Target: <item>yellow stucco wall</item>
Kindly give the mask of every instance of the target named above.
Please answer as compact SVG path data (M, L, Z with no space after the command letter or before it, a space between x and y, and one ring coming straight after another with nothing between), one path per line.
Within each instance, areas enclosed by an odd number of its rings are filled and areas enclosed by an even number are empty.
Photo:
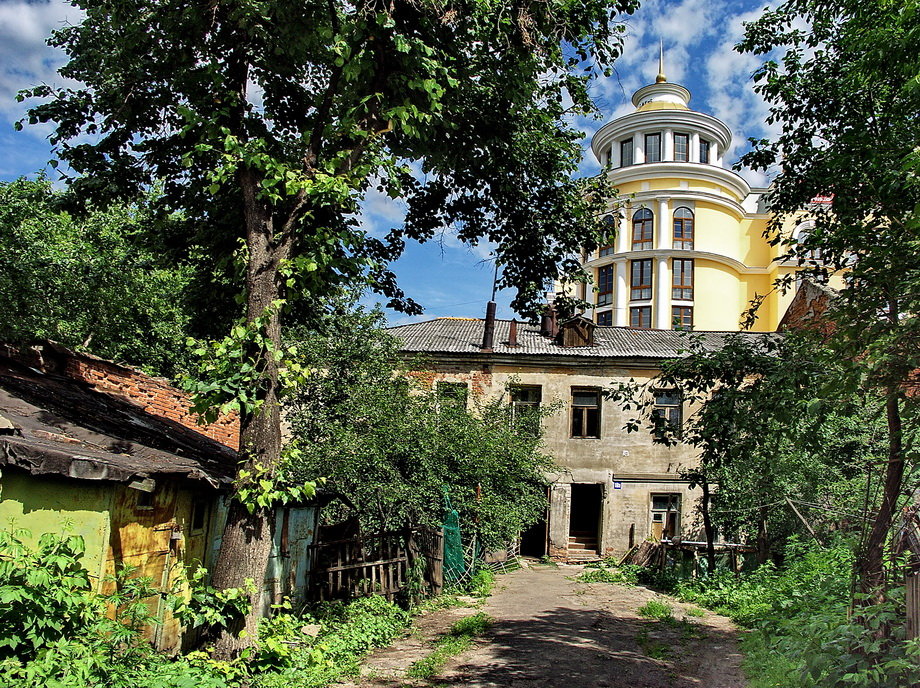
M94 578L97 586L106 572L106 557L109 541L110 513L115 487L110 484L70 481L48 476L37 479L19 471L4 469L0 484L0 527L7 529L26 529L32 534L28 541L36 542L41 534L65 532L83 537L86 547L82 563Z

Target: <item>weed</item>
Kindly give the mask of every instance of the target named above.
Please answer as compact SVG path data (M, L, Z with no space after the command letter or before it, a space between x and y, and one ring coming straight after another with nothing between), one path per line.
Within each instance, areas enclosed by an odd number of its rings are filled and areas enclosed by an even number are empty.
M692 617L701 618L705 616L706 612L702 609L698 607L688 607L685 612L688 616Z
M410 666L406 673L408 678L428 679L436 675L444 666L450 658L463 652L470 647L474 638L485 633L494 621L490 616L481 612L474 615L458 620L451 628L448 633L437 641L433 651L426 657Z
M468 585L471 596L483 598L487 597L491 594L495 581L495 574L490 570L485 568L481 568L474 573L471 578Z
M659 642L650 638L648 631L644 629L640 631L636 638L637 643L644 654L653 659L663 660L668 658L672 652L666 644Z
M658 600L654 599L639 607L638 612L642 617L659 620L666 620L672 618L672 610L671 606Z

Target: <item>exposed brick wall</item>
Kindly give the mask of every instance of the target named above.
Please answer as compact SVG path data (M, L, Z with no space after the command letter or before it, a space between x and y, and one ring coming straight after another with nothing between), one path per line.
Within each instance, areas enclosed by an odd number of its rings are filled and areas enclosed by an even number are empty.
M83 381L100 391L121 396L140 406L147 413L169 419L236 450L239 446L239 418L237 414L226 414L207 426L198 424L198 416L190 412L191 400L188 394L176 388L166 378L154 378L134 369L97 358L58 349L58 355L64 354L62 364L56 371L71 378Z

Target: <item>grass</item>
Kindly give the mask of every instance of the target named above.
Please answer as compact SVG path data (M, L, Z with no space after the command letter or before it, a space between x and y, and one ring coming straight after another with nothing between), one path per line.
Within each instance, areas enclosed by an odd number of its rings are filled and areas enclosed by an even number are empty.
M474 638L483 634L487 631L494 621L489 615L481 612L459 620L453 624L448 633L438 640L435 644L434 649L429 655L410 666L406 674L409 678L429 679L439 673L449 659L467 650L471 645Z
M643 630L637 635L636 640L642 651L645 655L653 659L661 660L665 660L671 655L671 651L667 644L651 639L647 630Z
M686 615L692 617L700 618L705 616L706 612L702 609L698 607L690 607L686 609Z
M671 606L658 600L653 599L643 605L637 610L640 615L646 618L660 620L667 620L672 618L672 610Z
M575 580L582 583L603 583L623 585L632 587L635 582L622 573L619 569L601 568L586 568L583 572L578 575Z

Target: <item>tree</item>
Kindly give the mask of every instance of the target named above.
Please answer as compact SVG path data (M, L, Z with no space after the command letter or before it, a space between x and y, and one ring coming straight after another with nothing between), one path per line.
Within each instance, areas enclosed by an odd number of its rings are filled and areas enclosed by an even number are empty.
M0 341L13 344L26 343L36 338L51 339L73 348L89 348L97 354L143 367L157 374L173 375L189 364L183 344L193 322L196 266L191 261L177 264L163 260L163 252L147 231L150 219L145 203L112 206L105 210L91 210L83 216L75 216L64 210L67 195L53 190L49 181L20 179L9 183L0 183L0 300L4 305L4 317L0 323Z
M851 363L840 371L838 388L875 394L886 409L888 452L881 466L885 491L859 560L862 589L876 598L885 591L884 548L902 490L906 462L913 452L905 443L905 419L911 427L915 423L916 397L907 394L907 384L920 364L920 222L917 211L920 193L916 175L917 163L920 60L913 48L920 36L917 2L789 0L748 25L739 50L769 57L754 75L757 90L771 106L768 122L780 125L783 132L773 140L754 141L754 149L742 158L742 164L763 169L781 161L781 170L771 189L770 206L774 215L769 231L775 243L787 243L790 256L800 258L814 273L841 272L845 284L831 310L835 334L827 341L835 360ZM811 221L809 232L792 241L783 230L783 223ZM829 205L812 203L817 196L833 199Z
M38 87L22 95L48 98L28 112L29 122L55 122L57 154L76 174L69 182L77 197L100 203L132 197L155 181L163 180L162 208L180 209L213 250L237 250L243 279L244 321L231 329L229 340L208 348L210 377L201 388L210 403L240 407L242 474L269 481L281 463L280 399L283 391L282 317L321 304L330 291L368 276L393 302L413 310L382 263L398 255L407 238L428 239L446 225L456 225L464 242L494 241L503 270L502 285L517 287L516 308L534 314L538 292L560 263L566 273L581 270L569 256L596 246L605 233L598 219L609 195L604 180L571 181L580 157L579 133L562 121L565 114L594 111L587 90L592 76L607 71L623 43L617 13L634 11L635 0L559 2L389 2L228 0L193 4L178 0L77 0L87 15L80 25L57 30L50 41L71 57L60 73L85 85L75 88ZM238 499L232 501L213 580L215 587L238 587L246 577L262 580L271 538L267 508L250 509ZM363 234L357 219L363 194L372 186L407 200L406 224L383 242ZM217 653L228 656L255 637L256 612L246 618L244 639L223 635ZM246 352L230 375L226 353Z
M626 426L633 431L646 426L656 442L667 444L686 443L699 450L699 464L683 476L702 488L700 507L707 544L707 561L710 572L715 565L714 535L716 525L724 533L756 540L761 562L769 560L775 543L804 528L786 505L789 499L816 504L826 510L819 522L841 528L859 508L852 506L854 481L863 479L877 457L871 402L833 391L839 370L824 353L818 332L806 331L781 335L729 334L719 348L707 348L698 336L688 333L684 356L664 362L660 374L645 384L629 383L613 388L609 394L637 413ZM651 389L674 389L690 412L679 428L655 412Z
M324 514L334 520L356 514L365 533L421 525L438 527L443 523L445 491L460 515L464 533L488 548L505 545L542 516L546 506L546 474L554 464L541 450L540 432L533 432L534 418L513 418L507 399L474 400L473 412L468 411L464 398L451 399L425 388L399 360L400 341L382 329L382 314L348 310L329 321L321 331L297 336L302 364L318 371L289 400L289 420L298 456L292 471L306 481L327 477L327 487L346 496L349 504L325 509ZM424 370L423 361L411 369Z

